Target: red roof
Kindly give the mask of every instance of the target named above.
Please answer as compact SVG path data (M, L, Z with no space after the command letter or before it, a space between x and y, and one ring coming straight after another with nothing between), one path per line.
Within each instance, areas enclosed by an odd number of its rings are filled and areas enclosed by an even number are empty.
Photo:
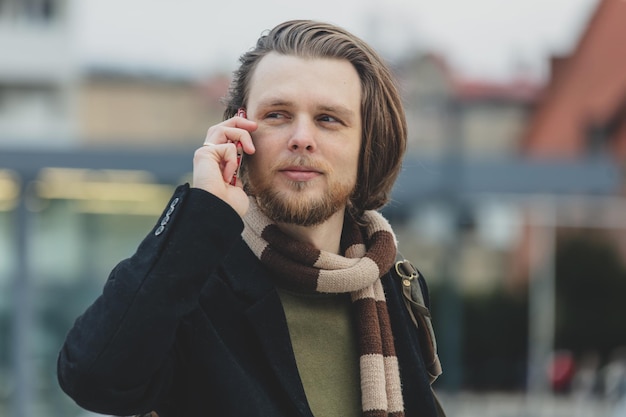
M609 151L620 157L626 156L626 151L624 130L610 128L626 98L626 0L601 0L573 53L566 59L555 59L552 77L535 113L523 142L523 147L529 155L544 157L580 157L590 151L590 128L602 131Z
M473 80L463 80L455 79L454 87L458 97L471 100L482 99L500 99L520 102L532 102L536 100L541 91L541 85L526 79L518 79L511 82L493 82Z

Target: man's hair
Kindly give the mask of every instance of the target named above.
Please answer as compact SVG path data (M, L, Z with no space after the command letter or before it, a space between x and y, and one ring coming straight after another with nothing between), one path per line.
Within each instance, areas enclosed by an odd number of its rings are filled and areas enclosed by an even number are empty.
M240 67L235 71L226 102L225 119L235 116L239 107L246 107L252 75L259 61L270 52L307 58L328 58L348 60L355 68L360 78L362 94L361 100L362 138L356 187L350 199L349 211L358 220L364 211L380 208L389 201L391 189L399 173L403 155L406 149L407 126L401 99L390 70L379 55L365 42L342 28L330 24L306 20L293 20L280 24L259 38L255 47L240 57Z

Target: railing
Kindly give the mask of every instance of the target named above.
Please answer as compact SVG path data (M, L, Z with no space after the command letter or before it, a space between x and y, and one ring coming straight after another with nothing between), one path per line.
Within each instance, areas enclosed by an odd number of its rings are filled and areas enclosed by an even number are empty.
M570 395L560 396L528 396L522 393L517 394L495 393L479 394L465 393L450 395L443 393L438 394L448 416L455 417L622 417L626 416L626 397L616 401L595 397Z

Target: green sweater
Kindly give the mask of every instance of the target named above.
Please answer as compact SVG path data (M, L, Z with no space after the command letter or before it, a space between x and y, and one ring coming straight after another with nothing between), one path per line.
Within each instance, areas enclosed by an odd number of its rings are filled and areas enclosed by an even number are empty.
M348 294L322 294L306 295L279 289L279 293L285 312L298 369L310 407L315 417L353 417L361 416L361 404L359 359L355 325L353 319L350 299Z

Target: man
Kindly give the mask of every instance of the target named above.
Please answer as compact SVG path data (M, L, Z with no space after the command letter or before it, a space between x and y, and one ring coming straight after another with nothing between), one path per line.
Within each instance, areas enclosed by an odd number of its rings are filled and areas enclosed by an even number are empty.
M223 122L209 129L203 146L194 153L193 186L179 186L155 228L140 245L136 253L113 270L99 299L76 321L59 356L58 373L61 386L79 405L97 412L120 415L154 412L161 416L436 416L436 408L421 355L416 331L390 272L396 256L395 238L389 225L375 210L386 204L406 146L406 124L399 95L386 66L371 48L357 38L336 26L308 21L292 21L281 24L259 39L255 48L244 54L234 77ZM237 167L237 146L242 146L244 155L241 175L232 186ZM246 110L246 117L236 115L240 107Z

